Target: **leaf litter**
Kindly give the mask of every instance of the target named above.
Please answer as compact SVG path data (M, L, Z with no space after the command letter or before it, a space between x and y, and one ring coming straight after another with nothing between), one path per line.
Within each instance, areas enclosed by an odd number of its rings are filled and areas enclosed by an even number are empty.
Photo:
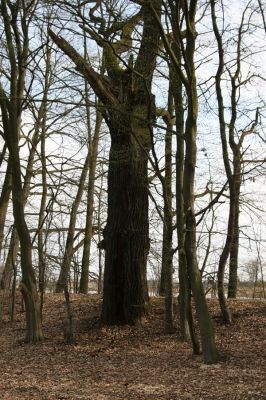
M140 326L121 326L105 327L100 324L100 315L101 299L96 295L71 295L75 319L76 343L68 346L64 342L63 326L65 319L64 300L62 294L46 294L45 301L43 327L45 339L40 345L28 345L23 342L25 326L25 315L21 308L19 294L17 298L15 320L10 323L7 311L3 313L0 323L0 390L1 400L60 400L90 399L97 400L130 399L154 399L177 400L181 399L206 400L262 400L266 398L266 301L238 300L230 300L229 304L234 314L234 323L230 326L226 326L221 323L217 299L207 300L214 320L217 346L222 356L220 363L212 365L203 364L201 356L192 356L190 343L179 342L177 330L172 336L163 333L163 298L152 298L149 312Z

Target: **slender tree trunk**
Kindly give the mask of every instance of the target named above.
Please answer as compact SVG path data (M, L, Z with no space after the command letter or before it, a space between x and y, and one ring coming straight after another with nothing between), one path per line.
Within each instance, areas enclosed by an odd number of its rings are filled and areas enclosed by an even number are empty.
M93 234L93 222L94 200L94 195L95 177L97 158L99 140L102 121L102 115L98 110L96 113L96 119L94 136L89 149L89 177L88 182L87 203L86 224L85 229L85 233L83 253L82 262L81 273L80 286L79 291L86 294L88 291L89 265L90 261L90 254L91 242Z
M39 213L38 230L38 247L39 269L39 279L40 301L40 311L42 316L44 300L45 284L46 262L44 249L45 247L45 241L43 227L45 221L46 215L46 211L47 195L48 191L47 186L47 176L46 153L46 145L47 123L47 103L49 87L51 82L51 49L48 42L45 48L45 60L46 64L44 82L44 87L43 100L39 112L38 121L40 125L41 131L40 137L41 147L41 154L40 152L41 163L42 171L41 169L42 185L42 195L40 209Z
M103 263L102 259L103 257L102 250L99 245L101 241L101 221L102 203L103 183L103 169L102 167L101 176L100 187L98 197L98 211L97 209L98 214L98 218L97 222L98 228L98 253L99 257L98 262L98 294L101 294L103 290Z
M248 130L243 130L237 141L235 133L238 114L238 106L240 99L240 93L239 89L244 82L241 81L242 43L244 33L246 28L244 15L245 11L242 15L241 21L236 39L237 49L236 47L235 70L233 74L230 70L230 91L230 109L231 115L228 130L229 143L233 156L233 173L231 166L228 153L228 149L224 111L224 107L221 86L222 75L224 71L224 54L222 36L218 29L217 20L215 12L215 1L211 0L212 21L218 47L219 59L219 65L216 76L216 87L219 116L221 139L222 143L224 164L227 177L229 183L230 197L229 213L227 235L224 251L222 253L219 268L221 268L219 283L220 302L223 316L225 322L230 323L231 319L230 313L226 304L225 295L222 295L223 286L223 281L221 274L224 270L227 259L230 254L228 297L236 297L237 289L238 250L239 244L239 212L241 180L242 173L241 169L242 159L242 152L241 150L245 136L253 132L258 124L258 114L257 110L254 121Z
M30 185L33 174L33 169L36 152L37 146L40 139L41 121L43 117L44 104L47 103L43 102L38 112L34 133L32 139L32 144L28 158L27 163L26 172L24 180L23 189L23 204L25 208L25 206L29 195L30 189ZM2 289L10 287L12 276L13 270L12 263L15 262L19 248L19 237L16 232L14 227L11 236L10 244L7 258L1 281L1 287ZM12 172L10 177L10 181L12 185Z
M231 315L228 306L224 291L224 275L226 264L230 251L232 240L232 234L234 231L234 186L231 168L229 158L226 131L226 127L224 111L224 103L221 85L221 81L224 70L224 53L222 39L218 29L215 8L215 1L211 0L212 22L215 35L218 47L219 59L219 63L216 75L215 83L216 85L216 92L218 107L219 117L220 133L222 145L224 165L229 184L230 194L229 216L228 219L227 235L224 247L219 260L218 271L218 294L219 302L223 318L226 323L231 323Z
M22 271L21 290L25 304L27 328L26 341L30 343L36 343L43 339L40 314L39 301L36 284L35 274L32 265L32 248L30 236L24 216L24 202L22 185L21 180L21 175L20 162L18 150L18 143L12 135L8 144L10 153L12 158L12 187L13 209L15 224L18 234L20 242L21 254L21 267ZM11 122L10 131L17 129Z
M29 186L29 182L25 180L24 187L22 187L21 176L21 168L19 154L19 141L20 119L20 115L17 108L16 99L12 105L12 109L10 109L8 125L5 128L7 139L7 143L10 154L12 167L12 190L13 212L16 230L20 241L22 278L21 283L21 290L25 304L27 332L26 333L26 342L32 343L36 343L42 340L43 336L42 331L40 314L39 299L37 291L35 275L32 264L32 247L31 240L24 214L25 199L24 194L28 194ZM13 263L16 261L14 256Z
M165 314L164 327L165 333L174 333L173 320L173 276L172 278L173 272L173 261L172 238L172 216L166 215L167 213L164 216L164 224L168 226L165 229L165 240L163 252L163 258L165 265L165 308Z
M10 94L8 102L6 100L7 97L0 83L0 102L2 117L3 127L7 145L9 151L12 169L12 191L13 211L15 226L20 240L21 256L21 268L22 272L21 289L25 304L26 314L26 341L32 343L39 342L43 338L42 331L38 295L34 270L32 264L32 248L30 234L25 220L24 209L24 201L25 203L21 178L21 168L19 152L19 140L21 124L22 109L27 63L27 59L29 52L29 45L28 30L31 7L34 7L34 1L26 8L24 3L21 5L22 9L20 22L23 27L23 36L20 31L20 26L16 18L11 20L8 11L6 0L2 0L0 9L4 24L4 29L7 45L11 76L10 85ZM15 40L12 32L16 31ZM9 8L10 11L14 13L14 9Z
M39 279L40 301L40 311L42 317L43 305L44 301L45 283L45 277L46 265L45 254L44 250L45 244L43 226L45 220L45 216L47 197L47 186L46 167L45 144L46 122L46 118L44 118L41 137L41 154L42 176L42 195L40 209L39 213L38 232L38 248L39 270Z
M186 135L186 156L185 161L184 184L185 216L186 226L185 247L188 270L192 291L195 301L196 310L200 328L201 340L204 359L205 363L212 363L217 361L217 352L214 339L214 332L206 301L205 295L201 279L201 275L198 267L196 249L196 224L194 212L194 205L193 184L195 168L196 154L196 126L193 122L193 115L190 115L187 120Z
M239 213L236 209L235 212L235 226L234 231L231 248L230 254L229 269L228 293L228 298L236 298L237 294L238 274L238 265L239 243Z
M182 83L186 89L188 97L190 89L195 87L195 75L193 58L194 56L195 37L194 30L194 20L197 1L192 1L190 5L190 10L181 8L172 2L170 3L171 13L173 17L171 22L172 26L174 41L169 42L163 27L153 6L150 4L151 9L156 18L162 36L163 42L170 58L170 78L175 102L176 114L177 142L176 163L177 171L176 186L177 208L177 225L178 241L179 263L179 279L180 289L179 293L180 321L180 327L181 335L185 340L188 335L188 330L190 333L194 352L199 353L199 346L195 334L191 309L190 296L189 267L196 265L194 264L188 264L187 256L189 253L186 246L187 241L184 230L186 219L186 209L185 204L186 196L189 200L194 199L194 173L193 171L195 159L191 158L192 154L196 153L195 148L191 148L191 154L187 151L186 155L185 170L184 174L184 141L183 137L184 129L184 117L182 87ZM197 94L195 98L196 103L190 103L190 114L187 120L192 118L191 123L195 122L194 130L187 123L186 136L186 141L190 140L193 144L196 131L197 103ZM189 30L186 49L181 41L182 41L180 29L180 15L181 11L185 13L187 26ZM188 76L187 78L181 68L181 51L186 51L183 55L185 62L185 69ZM191 163L192 169L192 175L188 168ZM185 187L186 182L188 178L189 185ZM195 97L190 95L190 99ZM193 93L196 94L195 88ZM194 208L192 212L194 216Z
M1 279L1 289L10 289L11 285L13 270L13 264L16 263L17 256L19 249L19 238L17 232L15 228L13 228L12 231L11 238L9 243L9 247L7 256Z
M234 172L229 179L230 198L229 207L229 214L227 230L227 235L223 251L220 257L218 272L218 294L220 306L224 322L228 324L232 323L232 316L227 303L224 291L224 274L227 261L230 254L232 263L229 276L231 275L231 281L230 288L232 294L236 294L237 286L237 276L238 254L239 228L239 203L241 179L241 173L240 154L237 154L238 150L236 147L234 157ZM233 253L231 252L233 247ZM229 293L229 286L228 291Z
M162 253L162 257L161 268L159 286L159 296L160 296L164 297L166 293L166 282L167 276L166 278L167 271L166 260L165 262L167 255L167 251L165 250L167 239L167 235L166 231L165 224L163 224L163 234Z
M2 151L0 153L0 167L1 167L3 162L5 159L6 154L7 150L7 146L6 143L4 143Z
M234 156L235 165L234 166L234 173L233 177L235 190L235 195L233 207L234 207L234 229L231 233L232 237L232 241L230 251L229 271L228 292L228 298L236 298L237 294L238 276L238 265L239 243L239 226L240 204L240 198L241 176L241 164L240 155L237 150Z
M198 267L196 249L196 223L194 213L194 197L193 192L196 155L196 148L195 125L190 125L190 121L194 118L190 115L187 120L186 135L186 151L184 177L184 191L185 213L186 230L185 243L186 258L190 282L195 302L197 317L199 322L203 354L205 363L212 363L217 361L217 352L214 339L214 332L206 301L205 295L201 279L201 275Z
M171 333L174 331L173 322L173 249L172 247L173 231L172 202L172 144L173 112L173 97L169 87L168 108L168 117L166 121L167 128L165 142L165 172L163 192L164 202L163 238L162 267L162 274L165 280L164 284L165 294L165 315L164 328L166 333Z
M194 209L194 196L195 173L197 148L196 147L198 104L197 90L194 61L195 41L196 36L195 29L195 16L197 1L191 2L189 11L187 15L189 22L187 25L187 32L185 56L186 67L188 71L188 82L186 87L188 102L188 107L185 131L185 142L186 146L184 168L184 179L183 190L186 233L185 236L185 250L189 277L194 298L197 316L199 323L204 361L207 363L212 363L217 362L218 355L215 343L213 326L207 305L200 272L198 267L196 245L196 223Z
M191 290L189 281L186 257L185 248L185 236L184 225L185 221L184 208L183 187L184 173L184 119L183 96L182 90L183 86L179 77L174 70L172 65L170 65L170 76L175 104L176 124L176 190L176 217L177 231L178 253L178 261L179 289L178 301L179 309L179 333L181 340L186 341L191 335L192 341L196 343L196 337L194 341L194 332L190 297L191 299ZM174 44L173 48L178 59L181 63L181 55L179 47ZM195 347L193 352L198 352L197 348Z
M2 249L2 245L4 238L4 232L6 217L9 202L12 189L12 181L11 164L10 157L9 157L4 181L0 198L0 256L1 254Z
M230 206L228 224L226 240L224 246L223 250L220 256L218 268L218 280L217 284L219 303L224 322L230 324L232 321L231 313L228 306L225 294L224 287L224 276L226 264L230 251L233 237L232 234L234 231L234 212L232 192L231 192L230 202Z
M78 189L74 202L73 202L70 214L70 218L67 236L65 250L59 278L57 283L56 292L61 292L64 290L64 286L67 285L68 278L70 270L70 267L73 255L74 243L74 236L78 209L81 201L84 190L84 187L89 167L90 158L88 153L85 160L80 178Z
M74 249L74 236L77 214L84 190L84 187L89 167L90 155L88 151L85 161L80 178L80 180L77 193L71 209L69 225L64 255L59 278L57 284L56 288L56 292L64 292L66 307L67 315L67 319L65 327L65 339L67 343L72 343L75 341L74 322L73 312L70 297L69 282L71 261L72 261Z
M40 139L40 123L41 109L40 109L36 123L34 134L32 140L32 145L28 159L27 164L26 172L24 180L23 189L23 206L25 207L29 194L30 190L30 185L33 174L32 172L33 170L34 162L36 151L37 146ZM1 281L1 287L2 289L10 287L12 276L13 270L12 263L16 260L19 247L19 237L15 231L15 226L12 231L9 249L7 258Z
M94 196L95 176L96 168L98 147L102 120L102 115L96 107L96 117L94 133L92 138L91 119L89 101L89 86L87 81L85 78L85 91L86 111L86 115L88 134L89 169L89 173L87 197L87 202L86 221L84 243L82 260L81 271L81 277L80 281L79 292L84 294L88 293L89 270L90 258L91 242L93 234L93 226ZM87 47L87 36L84 24L83 22L84 58L88 60ZM104 60L101 67L101 74L103 75L105 67L104 68Z
M98 277L98 281L97 290L98 294L102 294L103 290L103 268L102 255L102 251L103 250L99 249L98 264L98 268L99 272Z
M16 294L17 276L17 269L16 260L13 265L13 274L12 291L11 309L10 318L12 322L14 320L15 310L16 298Z

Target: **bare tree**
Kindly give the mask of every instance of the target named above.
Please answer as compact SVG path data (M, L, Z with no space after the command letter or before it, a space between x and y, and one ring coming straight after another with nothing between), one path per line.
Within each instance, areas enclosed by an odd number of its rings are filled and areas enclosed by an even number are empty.
M239 130L237 125L239 110L239 105L241 98L241 90L257 76L248 71L247 76L243 75L241 70L243 57L247 58L247 53L245 45L242 45L245 33L249 31L250 18L252 14L249 3L245 8L242 15L236 38L236 52L233 72L225 63L225 53L223 37L218 28L215 6L215 2L211 1L212 20L213 28L217 43L219 58L219 63L215 79L218 108L220 131L223 153L223 158L224 166L228 182L230 195L227 234L225 244L219 260L218 281L218 291L220 306L225 323L231 323L231 316L226 301L224 290L224 273L227 260L230 255L229 272L228 297L236 297L237 287L238 254L239 250L239 225L240 203L240 193L243 175L243 168L242 170L244 152L243 148L244 140L248 135L256 133L256 129L259 122L259 108L255 107L254 114L246 126ZM224 101L224 95L222 87L222 81L226 69L229 73L230 91L230 121L228 125L226 122ZM232 164L230 158L230 150L232 155ZM227 125L228 127L228 141L227 138Z
M121 36L121 41L111 44L97 35L98 43L103 47L108 77L103 77L94 71L68 42L51 31L48 33L57 44L74 62L78 71L84 75L104 106L103 115L110 131L111 137L111 146L109 162L108 183L108 216L107 223L104 233L105 261L104 284L104 294L102 314L102 320L107 323L136 323L141 317L145 309L146 264L149 245L148 226L147 154L150 147L150 133L154 116L154 100L151 94L151 83L159 42L159 36L157 27L147 5L143 5L137 14L120 25L115 25L110 28L109 33L120 31L124 36L127 28L126 43ZM135 64L130 56L128 68L124 69L119 65L120 55L130 48L131 35L141 13L144 23L142 37L138 54ZM154 6L160 15L160 1L156 1ZM93 35L93 30L89 28L88 31ZM105 37L109 34L106 30Z
M0 102L4 131L4 136L7 144L11 159L12 177L12 191L13 211L16 229L19 237L21 250L21 264L22 274L21 289L25 304L26 310L26 318L27 326L26 341L35 343L41 341L43 336L42 332L38 294L37 291L35 275L32 264L32 249L31 240L24 214L24 207L23 190L21 178L21 165L19 153L19 142L24 90L25 90L25 79L27 67L27 61L29 53L29 25L33 16L36 5L35 1L28 4L17 2L13 4L8 3L4 0L1 3L1 16L4 26L4 32L7 45L7 50L10 67L10 92L9 97L1 84L0 87Z
M187 269L192 291L194 297L198 321L200 326L201 340L204 359L205 363L212 363L217 361L218 356L215 344L213 326L208 310L200 273L198 266L196 246L196 224L194 206L194 201L195 197L194 190L195 171L197 150L196 146L198 105L197 85L194 59L196 39L196 33L195 22L197 7L197 1L192 0L189 2L184 2L176 4L169 2L172 7L171 11L177 9L176 17L180 18L179 10L182 9L182 13L185 26L185 44L183 41L181 33L180 24L176 33L177 43L182 50L182 54L184 62L184 72L177 57L159 20L156 21L160 27L161 34L164 45L173 65L185 88L187 99L187 113L184 136L185 144L184 174L183 181L184 215L185 231L184 249L186 257ZM155 9L151 6L154 15L156 16Z

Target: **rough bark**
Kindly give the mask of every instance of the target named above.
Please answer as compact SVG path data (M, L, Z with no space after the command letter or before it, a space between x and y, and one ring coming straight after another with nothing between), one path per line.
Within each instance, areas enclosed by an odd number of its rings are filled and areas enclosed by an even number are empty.
M105 263L102 317L103 322L108 324L123 323L137 323L141 318L145 310L146 264L149 247L148 228L148 195L147 168L148 152L150 148L150 137L153 119L154 99L151 93L151 82L154 69L159 41L158 29L150 12L149 6L143 4L143 33L139 51L135 64L126 70L120 68L112 49L103 43L106 57L106 68L109 76L108 80L96 73L73 48L67 42L50 31L50 35L58 45L74 62L77 68L86 78L105 108L104 117L109 127L111 136L111 146L109 158L108 185L108 215L106 227L104 231ZM156 0L154 6L160 15L161 1Z
M144 312L145 300L144 294L146 263L149 246L148 225L147 162L147 158L139 147L130 131L125 135L125 127L131 124L125 121L122 125L122 131L119 135L119 127L110 127L112 141L109 160L108 183L108 217L104 235L105 252L104 291L102 315L103 321L109 324L116 323L133 323L139 320Z

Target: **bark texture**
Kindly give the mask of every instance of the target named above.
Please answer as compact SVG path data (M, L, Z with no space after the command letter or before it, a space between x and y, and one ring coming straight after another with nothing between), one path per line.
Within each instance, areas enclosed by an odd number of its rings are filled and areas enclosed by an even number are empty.
M149 248L148 223L148 197L147 164L150 145L151 126L155 115L154 110L154 98L151 93L151 82L156 60L159 43L159 32L148 5L144 5L140 8L144 23L142 38L137 58L135 62L130 57L128 69L122 69L114 52L104 40L102 44L105 56L108 79L96 73L75 50L67 42L50 31L50 36L75 63L77 68L86 78L105 108L104 118L109 127L111 138L111 146L109 158L108 185L108 213L107 224L105 228L103 244L106 252L105 263L102 317L103 322L108 324L125 323L137 323L141 318L145 309L146 289L146 265ZM121 39L121 43L114 43L114 48L118 55L125 51L125 44ZM161 1L156 0L154 6L160 15ZM130 20L128 33L134 29L134 23Z

